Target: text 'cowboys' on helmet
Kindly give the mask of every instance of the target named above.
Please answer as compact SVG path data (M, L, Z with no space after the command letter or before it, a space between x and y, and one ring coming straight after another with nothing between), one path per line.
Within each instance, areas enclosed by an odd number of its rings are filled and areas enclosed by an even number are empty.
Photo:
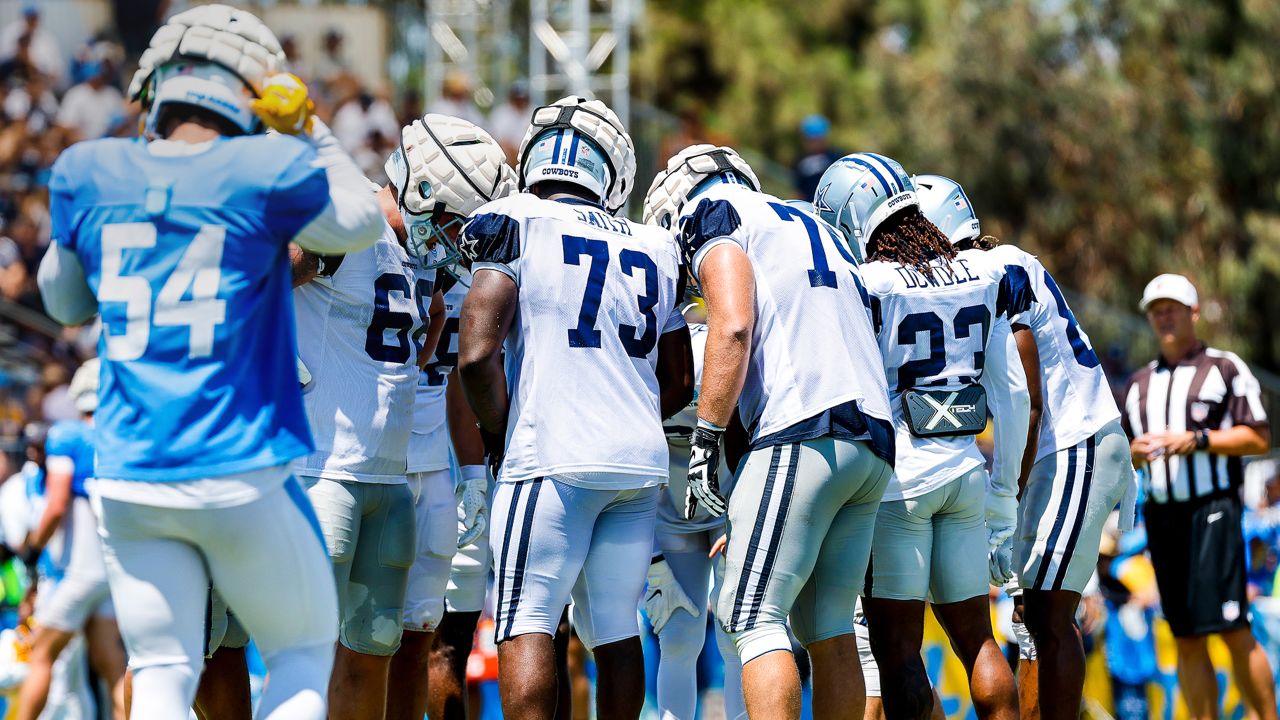
M636 165L634 145L617 116L609 107L599 100L570 96L536 110L519 149L517 171L520 189L524 190L542 181L559 181L577 185L594 194L609 212L616 214L626 202L633 188Z
M218 115L245 134L261 131L261 124L249 104L260 93L265 80L283 67L285 56L275 35L256 15L224 5L212 4L196 7L173 16L155 32L128 89L130 100L139 100L147 111L144 133L150 137L155 137L161 116L170 105L194 106Z
M708 144L698 144L687 147L669 159L665 168L656 175L645 197L643 223L669 228L687 201L704 189L714 184L724 183L745 185L753 190L759 190L759 181L750 166L731 147L719 147Z
M408 250L423 260L427 267L452 267L460 257L451 227L461 228L467 217L484 204L514 193L516 189L515 174L508 164L500 145L487 132L465 119L441 114L429 114L402 128L400 146L387 160L384 169L391 183L408 237Z
M840 230L860 260L865 258L867 243L877 227L894 214L919 204L913 183L901 165L893 159L874 153L852 153L831 164L819 181L813 203L821 218Z

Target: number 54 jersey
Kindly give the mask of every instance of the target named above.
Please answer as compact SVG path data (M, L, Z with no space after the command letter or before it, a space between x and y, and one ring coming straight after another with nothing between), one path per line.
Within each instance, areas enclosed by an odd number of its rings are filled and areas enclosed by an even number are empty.
M306 142L287 136L261 135L213 140L205 146L116 139L78 143L60 156L49 183L54 239L78 256L99 306L103 327L98 349L103 357L99 409L96 415L97 478L170 482L247 472L286 463L311 448L299 390L286 379L297 377L287 245L329 206L329 186L314 149Z
M518 286L518 311L506 345L506 369L510 404L506 453L498 481L512 482L552 475L567 483L594 489L636 488L664 484L668 471L668 449L662 425L656 371L658 337L686 325L676 306L682 269L673 237L666 231L612 216L595 204L568 200L549 201L523 192L488 204L478 210L463 232L476 248L473 275L492 269L510 276Z

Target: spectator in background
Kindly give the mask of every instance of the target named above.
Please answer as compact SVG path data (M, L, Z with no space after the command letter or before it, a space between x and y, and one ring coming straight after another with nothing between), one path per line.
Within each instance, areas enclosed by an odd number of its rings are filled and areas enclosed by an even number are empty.
M14 51L0 59L0 83L13 87L19 87L34 80L42 75L33 60L31 51L32 35L24 34L16 38Z
M1273 461L1259 461L1251 464L1251 468L1257 467L1266 474L1262 481L1262 493L1257 502L1246 509L1244 513L1243 524L1248 572L1248 588L1250 598L1276 595L1275 581L1280 564L1280 476L1277 472L1277 463Z
M832 148L829 140L830 124L825 116L818 114L811 114L803 119L800 126L803 153L795 165L793 171L793 180L798 196L806 201L814 198L820 178L830 165L843 156L843 153Z
M348 96L347 89L360 86L345 56L344 37L338 29L330 28L325 33L322 39L321 55L312 63L309 87L313 88L318 107L325 108L339 107Z
M24 6L21 18L0 30L0 62L9 59L17 53L20 38L25 37L29 38L30 60L38 70L47 76L56 86L61 83L65 66L62 52L52 34L41 28L41 13L36 3L29 3Z
M114 83L115 73L111 63L103 58L85 65L84 69L87 79L69 89L63 98L62 105L56 120L57 124L69 132L71 142L96 139L112 134L126 120L126 109L123 94Z
M517 155L518 149L531 120L532 112L528 83L523 80L517 80L510 86L506 102L491 110L488 127L492 135L502 148L509 162L515 164L518 160Z
M29 277L20 246L13 239L0 234L0 298L10 301L17 301L26 290Z
M332 117L331 130L345 149L354 156L371 147L370 140L373 133L394 139L395 144L399 145L400 127L392 106L384 99L375 97L367 91L363 91L343 104Z
M1158 597L1152 566L1145 553L1145 531L1137 529L1123 536L1110 518L1101 543L1098 571L1099 588L1105 604L1104 653L1111 682L1116 720L1146 720L1150 715L1147 696L1148 684L1158 679L1158 671L1154 627Z
M1218 682L1208 651L1208 636L1219 634L1230 652L1234 677L1245 705L1262 720L1277 720L1276 693L1268 657L1251 632L1246 581L1245 551L1241 529L1243 466L1241 457L1267 452L1270 432L1257 380L1236 354L1208 347L1196 337L1195 323L1199 317L1198 294L1188 278L1166 273L1148 283L1139 306L1147 315L1161 350L1158 358L1134 374L1127 389L1122 420L1129 435L1134 464L1147 466L1145 517L1149 548L1164 615L1176 640L1179 684L1192 719L1219 717Z
M487 124L484 118L475 105L472 96L472 87L470 79L464 74L454 70L446 76L442 86L441 95L428 109L428 113L437 113L462 118L482 127Z
M65 420L76 420L79 416L69 392L69 372L63 364L51 363L42 369L39 388L43 391L39 403L42 421L51 424Z

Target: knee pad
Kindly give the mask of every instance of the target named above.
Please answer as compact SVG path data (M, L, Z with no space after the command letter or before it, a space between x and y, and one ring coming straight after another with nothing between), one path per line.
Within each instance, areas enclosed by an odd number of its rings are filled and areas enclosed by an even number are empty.
M256 717L266 720L325 720L327 711L327 689L334 658L332 646L327 644L283 649L263 659L268 672L268 680L262 695Z
M785 625L781 623L770 622L758 624L750 629L730 634L743 665L767 653L782 650L791 651L792 644Z
M705 615L695 617L683 611L677 611L666 624L659 636L659 645L663 662L677 662L696 663L701 653L706 638Z
M199 669L188 664L158 664L133 669L132 687L133 691L131 715L135 717L187 717L196 695L199 677Z

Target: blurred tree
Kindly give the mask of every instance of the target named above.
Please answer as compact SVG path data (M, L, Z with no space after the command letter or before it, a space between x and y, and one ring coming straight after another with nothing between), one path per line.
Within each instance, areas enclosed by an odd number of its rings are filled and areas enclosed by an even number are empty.
M1162 271L1186 272L1200 286L1208 336L1272 370L1280 370L1280 292L1280 105L1276 71L1280 64L1280 2L1265 0L811 0L799 6L784 0L648 0L646 35L636 58L637 85L660 107L681 108L695 100L707 108L710 127L783 162L793 158L799 147L798 123L808 112L822 112L832 119L834 144L847 149L881 151L902 161L909 171L944 173L964 183L990 233L1039 253L1064 283L1122 306L1133 308L1147 279Z

